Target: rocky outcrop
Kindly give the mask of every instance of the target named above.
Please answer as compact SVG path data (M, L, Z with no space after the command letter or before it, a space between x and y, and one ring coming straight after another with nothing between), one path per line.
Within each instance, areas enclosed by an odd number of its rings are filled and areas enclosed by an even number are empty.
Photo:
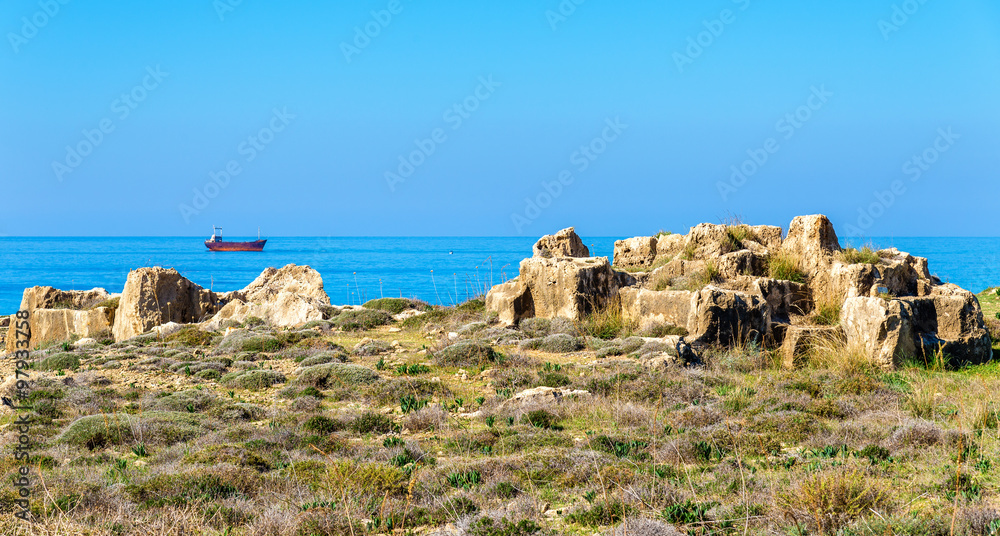
M590 257L589 249L585 246L580 238L575 232L575 228L570 227L560 231L553 235L548 235L544 236L535 243L533 247L533 256L546 258L555 257Z
M793 218L786 239L778 226L699 224L686 235L661 234L654 237L637 237L616 241L614 264L635 273L612 270L605 261L559 257L526 259L517 278L490 291L486 306L508 325L532 316L580 319L618 295L623 319L645 330L664 324L687 329L687 341L694 346L740 346L751 342L781 349L783 360L789 367L801 363L815 340L841 341L845 352L854 352L878 366L892 367L909 357L923 358L942 351L954 363L980 363L992 358L991 343L976 296L953 285L943 285L929 273L927 260L892 248L878 251L842 249L830 220L821 214Z
M689 291L660 291L631 287L619 290L623 317L626 321L634 323L644 330L658 324L669 325L687 329L693 301L693 293Z
M485 302L486 310L497 312L499 323L506 325L517 325L522 319L535 317L535 310L530 289L516 279L494 286L488 291Z
M202 321L217 311L219 303L217 295L181 276L176 270L157 267L145 267L131 271L128 275L113 325L113 333L116 341L121 341L144 333L156 326L170 322L184 324Z
M842 250L833 226L825 215L796 216L790 224L787 238L781 243L782 252L799 260L800 265L807 273L811 274L831 264L836 253Z
M84 337L107 337L110 333L115 310L105 307L98 307L90 310L58 309L36 309L32 311L29 318L30 334L28 348L35 348L44 343L68 340L75 336ZM13 330L5 342L7 352L12 352L16 350L16 343L15 334Z
M69 309L82 310L89 309L108 299L112 296L103 288L96 288L86 291L67 291L54 288L50 286L35 286L24 290L19 310L31 311L35 309Z
M86 291L66 291L47 286L35 286L24 290L19 310L29 312L29 348L34 348L43 343L68 340L75 336L86 337L107 336L110 332L115 312L112 308L94 306L108 300L111 296L104 288L96 288ZM16 350L16 333L12 330L4 341L5 350L9 353Z
M613 264L616 267L627 268L643 268L652 265L657 256L657 238L653 237L636 237L630 239L615 241Z
M575 320L583 319L592 312L605 306L617 293L622 281L628 281L613 270L606 257L571 258L567 257L544 258L532 257L521 261L519 276L511 281L493 289L486 295L490 310L501 314L503 323L511 324L529 316L532 309L534 316L548 319L559 317Z
M242 322L251 317L258 317L275 327L293 327L302 325L310 321L323 319L323 308L330 305L330 300L324 289L321 275L309 266L300 266L291 264L278 269L268 267L256 279L243 289L225 294L222 298L225 304L210 320L201 325L205 329L218 331L226 321Z
M770 330L770 312L766 301L755 295L710 286L694 294L687 326L691 343L696 346L714 345L727 347L732 346L741 346L749 342L763 343Z
M916 356L917 351L913 321L912 306L900 300L885 300L881 298L856 297L845 300L840 315L841 325L846 336L848 347L861 349L873 364L886 368L897 366L904 358Z

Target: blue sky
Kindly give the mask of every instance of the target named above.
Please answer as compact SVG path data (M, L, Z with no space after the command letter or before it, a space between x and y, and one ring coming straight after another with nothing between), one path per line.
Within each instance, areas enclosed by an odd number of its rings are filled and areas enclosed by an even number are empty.
M11 0L0 6L0 103L0 170L5 200L0 233L8 235L208 235L213 224L250 235L259 226L270 236L541 235L573 224L587 236L632 236L740 215L750 223L783 225L796 214L827 213L843 235L888 236L993 235L1000 163L1000 7L985 0L940 0L811 2L742 0L610 2L591 0L437 3L408 0L337 2L235 0L151 1L125 7L116 2Z

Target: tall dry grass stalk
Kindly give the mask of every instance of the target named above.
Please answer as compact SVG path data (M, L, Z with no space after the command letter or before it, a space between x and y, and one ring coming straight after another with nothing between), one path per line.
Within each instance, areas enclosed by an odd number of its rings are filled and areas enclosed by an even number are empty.
M824 369L849 374L856 374L871 373L881 368L871 360L865 347L859 343L849 343L840 333L819 334L813 338L807 353L808 365L814 368Z

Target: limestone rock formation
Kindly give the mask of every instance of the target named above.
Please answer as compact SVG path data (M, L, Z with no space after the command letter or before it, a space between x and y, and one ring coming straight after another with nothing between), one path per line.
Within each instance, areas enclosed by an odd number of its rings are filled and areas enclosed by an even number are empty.
M618 275L605 257L572 258L568 257L531 257L523 260L520 265L520 275L515 279L495 287L488 292L486 301L489 309L500 314L502 322L509 325L529 316L548 318L561 317L579 321L595 310L605 306L617 293L622 282L630 279Z
M199 322L216 312L218 308L218 296L183 277L175 270L158 267L144 267L131 271L128 275L114 322L113 333L116 341L121 341L144 333L156 326L170 322L183 324Z
M533 257L522 262L518 278L493 288L487 296L487 309L497 313L502 323L510 325L530 317L583 319L596 309L620 306L623 319L644 330L664 325L687 329L685 343L697 348L708 346L740 346L751 342L780 349L786 367L802 364L817 341L839 345L878 366L891 368L908 358L927 359L942 353L953 363L982 363L992 358L991 342L975 294L952 285L945 285L930 274L927 260L892 248L878 251L843 250L830 220L821 214L793 218L784 240L781 227L765 226L699 224L686 235L661 234L655 237L637 237L616 241L614 265L630 271L616 271L605 258ZM552 243L551 236L538 243Z
M66 291L47 286L35 286L24 290L19 310L29 311L29 348L34 348L43 343L70 339L74 335L84 337L108 335L115 313L113 309L95 306L110 298L110 294L103 288L97 288L87 291ZM8 353L16 350L16 330L11 330L5 340L5 349ZM15 321L11 316L10 321Z
M628 239L616 241L614 249L613 265L617 267L629 268L640 267L644 267L652 264L657 256L657 247L658 239L654 237L636 237Z
M295 327L311 321L323 319L323 308L330 305L330 300L324 289L321 275L311 267L289 264L280 269L266 268L256 279L243 289L225 294L221 297L226 303L212 319L202 325L203 329L218 330L226 320L241 322L251 317L261 318L273 326L286 327Z
M575 232L575 228L570 227L560 231L553 235L548 235L544 236L537 241L533 247L533 256L540 257L590 257L589 249L585 246L580 238Z

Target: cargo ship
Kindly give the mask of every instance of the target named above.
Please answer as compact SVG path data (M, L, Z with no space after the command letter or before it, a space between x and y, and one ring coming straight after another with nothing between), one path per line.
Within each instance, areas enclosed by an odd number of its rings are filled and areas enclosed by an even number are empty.
M213 227L213 234L209 239L205 241L205 246L211 251L249 251L258 252L262 251L267 241L266 239L260 240L260 233L258 228L258 238L256 241L236 242L227 241L223 240L221 227Z

